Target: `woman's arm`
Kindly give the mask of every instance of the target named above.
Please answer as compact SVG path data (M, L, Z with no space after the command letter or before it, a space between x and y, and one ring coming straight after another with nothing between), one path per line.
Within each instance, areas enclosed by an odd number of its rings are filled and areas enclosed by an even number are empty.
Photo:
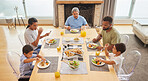
M43 30L42 28L39 28L38 33L38 35L35 41L31 43L33 46L37 47L38 45L38 41L39 43L40 36Z

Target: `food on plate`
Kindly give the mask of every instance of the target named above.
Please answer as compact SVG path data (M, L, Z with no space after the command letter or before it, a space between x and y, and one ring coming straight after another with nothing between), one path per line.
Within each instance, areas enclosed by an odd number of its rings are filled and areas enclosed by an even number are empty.
M74 38L75 41L79 41L79 38Z
M98 45L94 43L89 43L88 46L89 48L93 48L94 49L98 47Z
M80 65L78 61L69 61L69 64L70 68L75 69L79 67L79 65Z
M52 39L47 42L50 43L53 44L51 43L56 43L56 40L54 39Z
M67 50L64 52L68 57L76 55L73 53L79 54L82 54L83 53L82 50L78 49L80 48L77 48L73 49ZM70 52L74 52L72 53Z
M80 31L77 29L71 29L70 32L75 33Z
M101 62L98 60L102 58L97 57L95 58L93 58L92 61L94 64L99 65L103 63L104 62Z
M44 62L42 61L40 64L40 66L44 66L49 64L49 62L48 61Z

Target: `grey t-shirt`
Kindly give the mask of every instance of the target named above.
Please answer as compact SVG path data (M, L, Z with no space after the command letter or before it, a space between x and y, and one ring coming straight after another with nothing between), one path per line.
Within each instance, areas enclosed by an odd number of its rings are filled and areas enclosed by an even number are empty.
M36 30L32 30L29 28L28 27L25 31L24 36L26 44L28 44L32 46L34 50L35 49L38 48L34 46L30 43L33 43L36 39L38 34Z
M24 55L23 53L20 59L20 75L23 76L26 74L31 73L33 68L32 63L33 62L28 63L24 63L24 60L28 58L24 56ZM38 54L33 54L31 58L35 58L37 55Z

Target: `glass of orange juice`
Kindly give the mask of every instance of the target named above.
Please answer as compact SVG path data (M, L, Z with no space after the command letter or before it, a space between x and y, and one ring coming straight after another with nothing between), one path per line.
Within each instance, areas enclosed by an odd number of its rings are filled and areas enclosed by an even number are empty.
M82 30L81 32L81 36L84 37L86 36L86 31Z
M61 32L61 35L64 35L64 32Z
M96 51L96 56L99 56L100 55L100 51Z
M61 50L61 46L58 46L57 49L57 51L60 51Z

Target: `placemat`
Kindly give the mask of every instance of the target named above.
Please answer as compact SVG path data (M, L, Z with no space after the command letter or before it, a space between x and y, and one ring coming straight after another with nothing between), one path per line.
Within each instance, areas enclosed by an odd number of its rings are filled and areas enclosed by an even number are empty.
M60 73L63 74L88 74L86 66L86 63L84 62L80 62L80 64L77 70L74 70L69 67L69 65L63 62L61 62L61 66Z
M47 59L51 62L50 66L44 69L40 69L39 68L38 73L52 73L57 72L58 64L58 58L60 57L44 57Z

